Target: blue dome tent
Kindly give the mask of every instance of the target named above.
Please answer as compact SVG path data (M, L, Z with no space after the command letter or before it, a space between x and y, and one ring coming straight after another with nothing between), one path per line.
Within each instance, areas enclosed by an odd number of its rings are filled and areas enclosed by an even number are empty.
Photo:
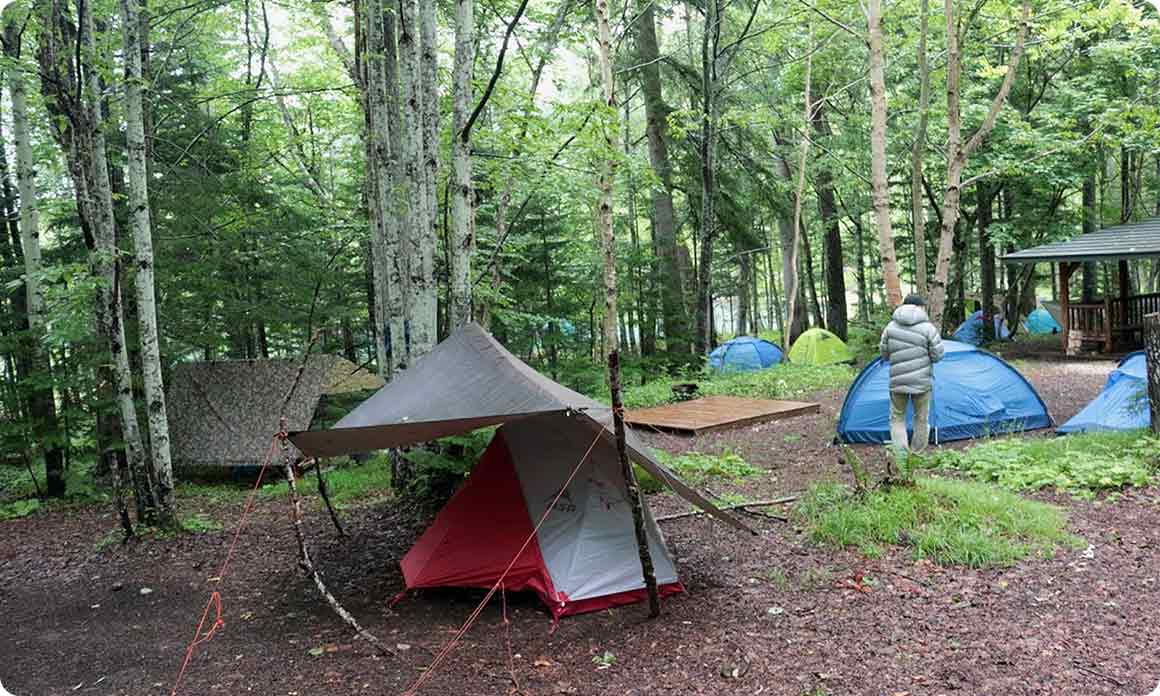
M1146 360L1144 351L1137 351L1126 356L1109 376L1101 393L1079 412L1055 431L1061 434L1098 431L1126 431L1150 427L1150 409L1146 391L1147 387Z
M974 313L956 329L953 335L954 340L976 346L981 345L983 341L983 320L982 309ZM1005 340L1010 339L1010 332L1005 321L996 313L993 317L996 337Z
M944 359L935 365L933 398L930 419L932 444L1047 427L1053 425L1046 406L1035 390L1020 373L999 357L970 345L950 340L944 342L946 353ZM884 443L890 440L889 364L879 358L871 362L859 375L848 392L839 417L837 440L850 443ZM908 413L908 423L912 422L913 415Z
M1062 332L1062 327L1055 319L1047 309L1040 307L1031 312L1026 319L1024 323L1024 327L1029 334L1036 335L1043 335L1058 334Z
M747 336L739 336L719 346L708 355L710 369L721 372L736 372L755 371L773 366L783 360L783 352L778 346L766 340Z

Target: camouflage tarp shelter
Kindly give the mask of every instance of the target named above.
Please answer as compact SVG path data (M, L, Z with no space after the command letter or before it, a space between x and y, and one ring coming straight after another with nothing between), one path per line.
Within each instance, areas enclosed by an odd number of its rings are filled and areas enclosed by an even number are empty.
M301 363L299 359L261 359L184 363L175 367L167 385L167 402L174 467L182 474L215 476L242 474L261 466L274 435L278 432L280 407ZM337 355L316 355L308 360L300 383L286 408L288 430L302 430L329 425L324 414L329 404L349 396L356 403L383 385L383 379Z

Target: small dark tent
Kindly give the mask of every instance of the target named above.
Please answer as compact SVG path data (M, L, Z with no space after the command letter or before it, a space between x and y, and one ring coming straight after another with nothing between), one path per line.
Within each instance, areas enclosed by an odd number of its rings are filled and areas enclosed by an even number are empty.
M175 469L184 476L215 476L247 474L260 467L269 449L272 436L278 432L281 403L294 381L301 361L297 359L262 359L184 363L174 368L167 385L167 402L172 453ZM288 428L298 430L320 427L338 418L328 411L347 412L350 398L363 398L383 385L382 379L342 357L331 355L317 355L308 359L302 378L286 409Z
M407 589L447 586L490 588L503 576L505 589L535 591L556 617L642 600L644 588L624 479L617 459L609 408L544 377L513 355L477 324L465 325L329 430L292 433L291 439L306 456L327 456L408 445L498 424L502 426L468 478L404 558L401 563ZM661 466L631 432L626 434L630 458L685 499L731 525L747 529ZM646 532L662 595L681 591L676 569L659 529L645 506ZM542 517L545 523L533 537L535 525Z

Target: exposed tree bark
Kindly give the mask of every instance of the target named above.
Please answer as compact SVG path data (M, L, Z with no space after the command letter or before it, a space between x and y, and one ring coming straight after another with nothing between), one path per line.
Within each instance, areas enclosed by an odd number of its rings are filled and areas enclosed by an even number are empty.
M373 301L373 321L378 339L375 343L376 361L380 377L389 377L406 354L401 308L403 292L398 264L400 246L398 221L391 195L395 180L397 151L393 146L390 123L398 123L390 109L389 90L397 90L397 81L392 81L394 58L393 14L386 12L383 0L362 0L360 6L365 16L360 19L364 28L366 48L365 68L366 72L364 99L367 131L366 135L368 210L370 217Z
M995 272L995 253L990 238L990 226L993 220L993 205L994 193L984 181L975 184L977 203L976 220L978 231L983 321L983 335L986 342L996 339L994 328L994 308L996 277Z
M717 135L717 70L716 59L721 28L719 0L708 0L705 4L705 21L701 44L701 66L702 72L699 155L701 180L700 243L697 283L696 334L694 338L694 350L697 355L707 354L712 340L711 308L712 298L712 261L714 242L716 234L715 191L715 158Z
M1146 366L1148 381L1147 393L1150 406L1150 425L1153 433L1160 434L1160 314L1151 314L1144 319L1144 338L1146 357Z
M660 74L660 55L656 33L655 6L648 0L634 24L637 59L640 65L639 76L645 107L649 160L660 184L651 191L655 238L658 251L662 314L666 351L672 368L687 363L691 353L687 315L684 309L684 281L677 251L678 244L672 194L672 168L669 160L668 115L670 110L663 98Z
M737 283L738 307L736 334L745 334L748 330L750 322L751 299L750 295L751 275L751 255L743 251L738 257L739 275Z
M827 306L825 316L825 327L844 341L848 339L848 324L844 262L839 220L833 185L833 175L823 159L815 178L815 187L818 198L819 213L824 229L824 247ZM819 136L826 137L832 133L826 118L823 105L820 101L814 111L812 122L814 130Z
M961 132L960 91L962 64L959 29L954 10L954 0L945 0L945 9L947 32L947 95L948 119L947 158L947 179L942 205L940 243L935 275L930 284L930 300L928 304L932 321L940 326L946 299L947 283L952 257L956 224L959 219L962 175L970 156L992 131L1015 81L1029 26L1030 0L1024 0L1015 41L1007 66L1006 74L986 116L976 131L964 142Z
M437 189L440 108L437 70L436 3L432 0L420 0L418 15L419 36L417 74L413 82L421 113L415 114L418 145L415 189L420 195L416 196L413 227L409 233L408 286L409 290L407 311L410 322L410 363L429 352L437 342L437 287L435 276L436 231L438 202Z
M154 260L148 184L143 93L144 80L141 59L145 44L141 35L142 20L138 0L120 0L121 10L125 72L126 143L129 192L130 220L134 238L136 269L135 280L142 366L158 521L163 526L174 527L178 524L164 387L162 373L154 280Z
M455 29L455 46L452 89L453 105L452 159L453 165L452 200L451 264L450 324L453 329L472 320L472 289L470 275L470 264L475 244L474 198L472 185L471 138L468 121L473 98L472 73L474 58L474 33L473 0L456 0Z
M810 141L804 135L801 139L797 179L794 197L794 210L792 228L792 241L788 250L782 250L787 256L788 265L792 272L787 277L786 289L787 321L792 330L782 335L784 352L788 353L793 342L797 337L793 329L797 319L796 310L801 292L799 285L798 252L802 244L801 236L802 224L802 199L804 192L806 177L806 167ZM814 48L811 39L805 61L804 88L804 123L808 124L812 121L813 107L811 95L812 55ZM782 160L782 165L788 173L788 165Z
M633 519L644 584L648 592L651 618L660 615L659 593L645 527L640 488L626 450L623 406L621 402L619 351L616 322L617 317L616 243L613 222L613 187L618 119L613 118L605 122L604 134L607 157L603 163L598 183L600 194L597 222L603 246L605 299L605 339L608 352L608 365L615 436L617 449ZM611 47L611 33L607 16L607 0L596 0L596 17L599 39L599 59L603 98L610 113L616 113L616 99L613 82Z
M887 170L886 138L887 108L884 71L884 51L882 25L882 0L868 0L867 11L871 96L871 175L873 202L878 230L879 248L888 302L892 308L902 303L901 285L892 231Z
M1099 226L1099 215L1096 204L1096 183L1094 175L1084 178L1082 190L1082 234L1089 234L1095 232ZM1082 267L1082 303L1089 303L1093 302L1098 293L1098 264L1094 262L1085 262Z
M51 374L51 364L48 355L42 347L41 338L46 330L45 299L40 275L42 270L40 239L39 204L36 180L36 163L33 153L28 119L26 78L20 64L25 16L17 16L18 5L9 7L4 17L3 38L4 53L12 62L6 73L12 110L12 124L15 143L15 169L20 201L18 226L24 266L25 308L29 332L26 343L29 370L36 375L28 404L36 442L40 443L44 458L47 496L57 497L65 494L64 463L65 448L60 445L55 400L51 381L45 381ZM10 184L5 170L5 198L10 200ZM14 210L9 206L8 214L15 214Z
M927 127L929 118L930 88L930 72L927 57L927 43L929 32L929 0L920 0L919 6L920 22L919 38L916 55L920 87L918 123L916 127L911 153L911 200L915 263L915 282L917 292L924 296L928 293L927 278L925 219L925 209L923 199L923 157L925 152Z
M70 115L71 156L76 161L73 171L82 217L86 220L93 242L90 264L94 276L101 281L95 293L98 331L107 344L111 359L111 374L126 453L129 473L146 471L145 455L134 402L121 299L121 272L115 219L104 132L105 120L102 111L102 89L92 9L88 3L81 3L78 21L79 64L69 71L76 76L79 99L65 97L62 105ZM72 49L70 44L60 44L56 31L48 31L42 41L42 69L51 74L60 74L60 51ZM148 480L147 490L137 489L138 507L149 514L155 495ZM59 5L51 8L47 23L61 27L67 23Z

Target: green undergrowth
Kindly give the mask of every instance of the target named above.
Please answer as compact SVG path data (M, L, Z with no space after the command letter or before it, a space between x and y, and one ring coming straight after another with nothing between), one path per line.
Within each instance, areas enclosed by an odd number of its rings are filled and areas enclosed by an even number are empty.
M814 366L784 364L760 371L705 376L688 380L697 382L698 387L697 396L725 395L764 399L797 398L826 389L845 388L850 384L856 374L855 370L847 365ZM672 385L681 379L662 378L639 386L626 387L623 392L624 405L628 408L644 408L673 402ZM607 403L608 398L606 393L594 393L593 397Z
M1058 547L1075 548L1081 541L1066 531L1064 511L1049 504L1028 500L996 486L973 481L919 476L911 486L897 485L860 494L841 484L826 481L813 485L795 507L795 514L815 542L834 547L852 547L868 557L880 557L888 546L907 546L915 558L925 558L941 564L980 567L1006 566L1031 556L1050 557Z
M1054 438L1012 438L996 440L976 445L963 451L943 450L929 459L932 465L961 472L981 481L991 482L1013 491L1049 489L1067 493L1080 498L1090 498L1101 492L1113 492L1132 486L1144 486L1160 483L1160 438L1145 431L1124 433L1099 433L1077 434Z
M110 500L108 492L98 487L93 472L94 464L90 459L75 460L65 472L65 494L62 498L38 499L37 492L44 493L43 466L37 473L38 478L34 481L26 468L13 465L0 466L0 521L27 517L43 510L66 508L106 502Z
M676 455L655 448L652 453L660 463L687 482L696 485L703 485L713 481L736 483L763 472L763 469L749 464L739 455L731 451L727 451L720 454L707 454L692 452ZM666 486L642 468L637 465L636 470L638 482L645 493L657 493L663 491Z

